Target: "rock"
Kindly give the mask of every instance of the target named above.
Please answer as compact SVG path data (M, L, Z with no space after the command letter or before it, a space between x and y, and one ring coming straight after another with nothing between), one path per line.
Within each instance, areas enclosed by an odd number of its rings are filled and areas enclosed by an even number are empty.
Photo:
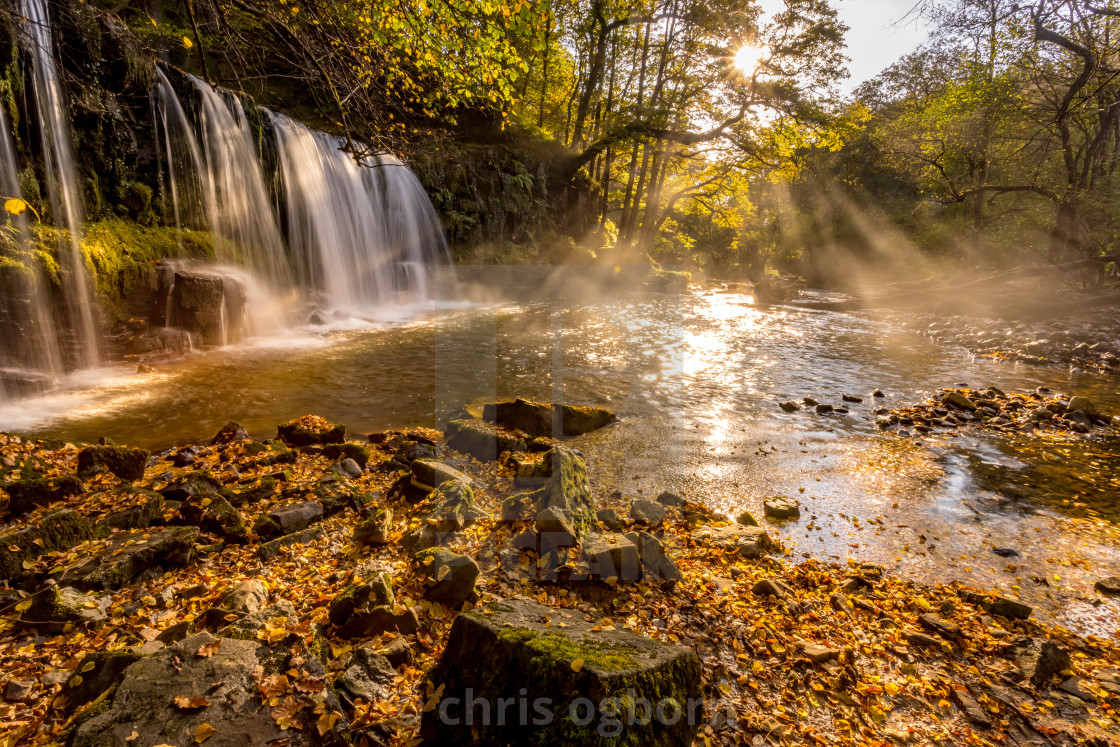
M360 444L352 443L331 443L323 446L322 454L329 459L340 460L346 458L353 460L363 472L367 468L371 455L370 450Z
M479 567L473 559L442 549L430 549L417 555L418 574L424 578L427 584L425 598L429 601L445 605L453 610L459 610L465 602L475 594L474 586L480 571Z
M118 682L129 666L140 660L141 656L133 652L115 651L89 653L84 656L67 679L62 693L67 703L72 707L83 705L97 698Z
M946 621L936 614L931 613L927 613L922 615L918 618L921 625L928 630L949 638L955 638L961 635L961 628L957 625L950 622Z
M1007 558L1012 557L1019 557L1020 553L1014 549L1008 548L995 548L991 551L998 556Z
M816 414L820 415L832 413L836 410L832 404L822 403L815 405L815 410Z
M530 494L529 499L539 512L551 507L564 511L570 519L578 537L596 527L597 519L592 500L586 466L583 460L571 450L563 447L555 447L545 453L543 461L548 476L544 480L544 486Z
M854 606L849 598L844 593L836 592L830 596L830 605L836 612L850 612L854 610Z
M752 591L755 595L763 597L772 596L784 601L794 595L793 589L783 581L778 579L762 579L753 586Z
M872 394L873 397L878 398L886 398L886 394L879 389L875 389Z
M316 416L306 416L278 426L277 438L285 443L294 446L306 446L318 444L332 444L345 442L346 426L334 424Z
M460 531L473 524L473 515L470 510L474 507L474 497L472 489L465 483L455 480L442 482L429 496L435 503L434 509L423 523L440 533Z
M1075 396L1070 399L1069 404L1067 409L1071 412L1079 412L1090 418L1094 418L1101 414L1098 406L1090 400L1081 396Z
M904 632L903 636L910 645L920 648L940 649L941 645L941 639L922 633L912 632Z
M4 692L4 699L9 702L28 703L33 701L31 694L35 683L32 681L25 681L13 679L9 679L5 685Z
M449 481L457 482L469 487L473 485L471 478L464 473L443 463L428 459L417 459L412 462L411 471L413 485L426 491L430 491Z
M702 527L691 534L691 541L695 544L717 548L729 551L737 551L741 558L758 558L765 554L770 548L770 540L765 531L757 527L745 527L732 525L724 527Z
M171 484L159 491L165 499L182 502L191 496L218 492L221 488L221 484L208 472L192 472L173 484Z
M1087 681L1080 677L1075 676L1067 679L1059 686L1059 689L1084 701L1089 702L1095 702L1098 698L1087 688Z
M428 443L409 440L404 440L400 445L397 451L397 456L404 462L409 464L418 459L430 460L434 460L438 457L438 453L436 449L433 445Z
M583 555L589 567L589 575L593 578L604 579L614 579L621 582L640 581L642 567L638 549L622 534L611 533L609 534L590 534L584 538L581 547Z
M1036 688L1040 688L1044 685L1055 675L1070 667L1070 655L1051 640L1028 639L1013 648L1013 655L1025 678Z
M335 684L338 688L354 698L360 698L368 703L389 698L394 691L393 685L397 673L385 657L375 652L369 646L363 646L355 651L349 667L340 675Z
M1120 577L1112 576L1100 580L1095 583L1095 589L1102 594L1111 595L1120 595Z
M106 594L86 593L69 586L52 585L47 587L39 594L33 597L32 605L25 614L28 620L47 624L30 626L35 630L45 633L60 633L69 625L79 625L83 624L100 625L108 619L108 610L113 600Z
M263 607L268 597L267 589L260 580L247 580L239 583L219 596L219 605L223 608L239 614L247 615L256 613Z
M743 526L758 527L759 525L757 521L751 512L745 510L739 514L735 521L739 524Z
M96 549L97 555L78 561L63 571L59 579L60 585L71 585L81 590L114 589L124 585L140 572L159 566L186 565L193 561L195 552L194 545L199 536L199 529L195 527L173 527L164 529L116 533Z
M784 412L791 413L801 410L801 405L793 401L786 401L779 403L779 406Z
M262 544L257 549L257 556L263 560L271 560L283 554L284 549L308 544L322 539L325 535L321 527L313 527L286 535Z
M363 469L357 462L349 458L345 458L328 468L328 473L336 474L351 479L358 479L363 473Z
M8 510L14 515L28 513L40 506L44 506L84 492L84 486L79 478L72 476L50 479L41 478L25 479L3 485L8 494L9 498Z
M802 647L802 653L811 661L815 664L821 664L838 659L841 652L839 649L829 647L818 644L807 644Z
M391 508L377 509L367 518L359 522L353 529L353 541L359 545L378 546L388 544L390 535L392 531L393 512Z
M969 692L954 687L950 687L950 697L973 724L982 728L990 728L992 724L989 714Z
M394 612L395 598L389 576L383 572L376 573L358 578L330 603L328 614L330 622L338 628L339 635L346 638L360 638L395 630L402 632L411 632L414 615L408 611Z
M688 504L680 495L666 491L659 494L656 499L657 503L658 503L669 508L683 508Z
M601 408L581 407L559 404L548 405L519 398L512 402L501 402L484 405L482 420L508 429L522 431L532 437L574 437L604 427L616 419L613 413Z
M802 401L803 404L810 407L814 407L821 403L809 396L805 396Z
M43 516L35 525L0 536L0 579L14 579L25 575L24 562L37 558L46 553L67 550L93 537L93 528L87 520L72 509L64 509Z
M608 508L602 509L596 512L597 521L603 525L609 532L620 532L623 528L623 524L615 509Z
M455 420L448 422L445 430L447 446L454 450L471 456L481 461L495 461L500 454L507 452L524 452L527 448L526 442L520 438L502 432L492 425L473 419L471 420Z
M523 493L506 498L503 502L500 511L500 519L504 522L526 521L534 518L537 512L535 508L534 501L531 494Z
M565 511L554 507L548 507L538 513L535 520L535 528L540 540L541 547L558 548L575 546L579 544L579 540L570 518Z
M683 576L677 566L666 554L663 543L656 536L644 531L628 532L624 535L637 549L642 567L642 576L644 580L659 581L663 589L671 590L682 580Z
M864 401L862 397L856 395L846 394L842 394L842 401L850 403L861 403Z
M281 506L272 509L266 514L259 517L253 528L255 533L262 537L269 538L276 538L304 530L312 524L322 520L324 513L323 506L317 501L309 501Z
M976 404L965 395L959 392L950 390L943 393L940 399L941 403L961 410L974 411L978 409Z
M665 518L667 511L665 507L658 503L644 499L640 499L633 502L631 508L631 517L634 521L651 526L655 526L661 523Z
M87 446L78 452L77 471L79 477L95 474L101 470L105 470L127 482L133 482L143 478L150 454L147 450L115 446Z
M200 726L207 723L216 730L205 742L208 747L257 747L282 743L290 747L333 746L349 743L344 717L321 736L313 724L316 717L309 706L298 716L309 728L281 730L272 715L273 707L261 702L258 695L261 679L277 671L270 663L277 653L253 640L215 638L205 631L129 666L109 705L76 728L72 747L100 747L107 744L125 745L124 736L137 732L136 745L181 744L197 733ZM281 655L283 669L297 669L301 681L315 682L326 675L317 657L293 653L290 657ZM209 705L198 709L184 709L175 705L178 697L203 699ZM341 707L331 690L322 691L325 712L341 712ZM210 656L198 656L199 649L216 644L220 647Z
M164 498L161 494L129 486L117 492L118 499L122 502L136 500L142 501L138 506L110 513L97 523L99 527L107 527L111 529L126 530L143 529L153 525L163 523Z
M413 656L411 648L408 643L404 638L398 637L375 651L385 658L392 667L396 668L406 664L410 664L413 660Z
M516 598L456 617L440 660L430 674L431 687L443 689L442 705L423 714L420 736L429 744L463 744L465 702L487 703L490 711L483 716L480 705L474 712L473 744L598 744L604 741L576 726L571 717L581 713L574 698L588 698L597 710L608 696L632 703L649 703L650 714L661 714L661 718L620 719L622 732L613 738L619 743L659 746L692 744L700 723L686 715L700 700L700 662L692 650L658 642L625 630L591 632L592 625L572 611L544 606L528 599ZM524 697L550 715L545 724L532 718L498 726L500 699Z
M1034 611L1031 607L1019 601L997 596L985 607L989 613L1013 619L1020 619L1024 620L1029 618Z
M764 508L764 513L768 518L781 520L786 519L800 519L800 508L796 503L785 498L771 498L765 500L763 504Z
M245 440L250 438L246 430L238 423L234 421L228 421L210 441L210 445L223 445L235 442L239 440Z
M217 494L199 494L188 497L181 505L178 513L184 522L198 527L203 531L215 534L232 543L244 543L248 541L249 533L238 511L224 498Z

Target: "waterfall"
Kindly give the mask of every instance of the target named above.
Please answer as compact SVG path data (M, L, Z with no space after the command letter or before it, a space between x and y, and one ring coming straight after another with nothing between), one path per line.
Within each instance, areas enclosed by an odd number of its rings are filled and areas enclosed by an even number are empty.
M273 293L302 296L304 300L322 304L337 312L360 317L402 304L428 301L433 299L431 265L451 263L439 220L421 184L411 171L391 155L377 156L371 164L361 164L345 151L343 139L311 129L283 115L257 108L251 117L241 97L186 74L178 91L161 69L156 91L168 156L168 179L176 216L185 213L179 202L194 194L201 208L200 222L220 238L220 260L243 267L266 283ZM261 152L274 147L274 159ZM269 184L275 185L275 199L270 198ZM261 130L254 138L253 123Z
M309 128L281 114L271 114L279 160L288 239L306 285L322 293L331 308L354 314L401 302L421 302L429 300L430 290L424 266L448 260L441 226L427 196L413 173L392 156L379 156L371 166L361 165L344 150L345 140ZM402 267L421 268L402 275Z
M53 51L53 43L46 0L21 0L23 41L33 60L33 86L40 119L43 159L54 225L68 230L68 241L59 251L59 263L62 269L63 309L69 330L77 337L76 361L79 368L96 367L100 358L100 344L93 298L80 245L82 210L70 144L71 130Z

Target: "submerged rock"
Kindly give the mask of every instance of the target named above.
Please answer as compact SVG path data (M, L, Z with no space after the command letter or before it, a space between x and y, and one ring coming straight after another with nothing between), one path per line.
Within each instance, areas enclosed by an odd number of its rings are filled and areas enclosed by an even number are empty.
M613 413L603 408L580 407L556 403L551 405L519 398L511 402L501 402L484 405L483 420L511 430L521 431L533 437L574 437L604 427L616 419Z
M764 504L764 513L768 518L781 520L786 519L796 519L800 518L800 508L798 504L786 498L776 498L765 499Z
M543 606L529 599L517 598L457 616L440 660L430 674L432 688L443 688L440 706L424 713L420 736L430 744L463 744L465 729L473 731L473 744L488 745L523 744L549 745L598 744L604 741L596 729L608 723L619 743L661 746L691 744L700 724L687 714L699 704L701 667L696 654L680 646L661 643L625 630L591 631L592 625L573 611ZM498 713L503 697L516 704L523 697L532 708L529 718L503 717L499 727ZM484 718L476 707L473 728L464 724L465 705L470 697L490 709ZM646 718L626 719L624 703L649 709ZM580 719L587 711L585 703L594 711L591 719Z

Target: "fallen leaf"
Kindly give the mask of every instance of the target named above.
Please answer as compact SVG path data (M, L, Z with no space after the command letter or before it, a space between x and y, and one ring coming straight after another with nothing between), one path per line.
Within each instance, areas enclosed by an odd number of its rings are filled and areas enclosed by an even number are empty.
M204 722L197 727L194 733L194 742L200 744L204 742L214 734L217 730L208 723Z

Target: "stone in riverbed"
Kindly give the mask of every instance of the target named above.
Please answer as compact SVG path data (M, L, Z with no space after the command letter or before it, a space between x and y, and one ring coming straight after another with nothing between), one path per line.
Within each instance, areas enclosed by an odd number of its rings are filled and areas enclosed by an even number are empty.
M692 744L700 721L687 715L700 699L700 662L694 653L680 646L661 643L625 630L591 632L592 624L568 610L546 607L528 599L514 598L456 617L443 655L429 676L433 688L443 687L443 707L423 713L421 736L429 744L459 744L469 742L480 745L529 744L546 745L597 744L605 741L595 733L598 720L580 727L572 717L574 698L588 698L598 709L602 703L649 702L652 714L681 715L680 719L628 719L620 712L619 743L659 746ZM540 721L514 719L497 727L502 697L515 703L524 691L530 704L539 699L552 717L543 727ZM491 711L484 716L476 709L473 728L462 724L468 696L487 703ZM575 702L575 716L583 713Z
M1091 418L1097 417L1100 413L1099 407L1093 402L1087 398L1080 396L1075 396L1070 399L1068 407L1069 412L1079 412Z
M836 410L833 405L825 403L815 405L815 412L819 415L832 413Z
M1013 655L1025 678L1033 685L1040 688L1049 681L1051 677L1069 668L1071 660L1069 653L1050 640L1028 639L1013 649Z
M668 491L665 491L658 495L656 499L657 503L658 503L669 508L682 508L687 505L687 501L679 495Z
M602 509L596 512L597 521L610 532L620 532L623 528L623 524L616 510L608 508Z
M26 618L43 624L29 626L44 634L60 634L68 625L82 624L101 625L108 617L107 612L112 602L111 597L105 594L85 593L69 586L48 586L41 594L34 596L32 604L26 614Z
M1096 582L1095 589L1102 594L1111 595L1120 595L1120 577L1114 576L1102 579Z
M439 487L445 482L454 481L469 486L473 485L471 478L464 473L444 463L428 459L417 459L412 462L411 469L412 485L416 487L429 492Z
M328 473L336 474L343 477L351 479L356 479L362 476L363 470L354 459L346 458L328 467Z
M143 478L150 454L147 450L115 446L88 446L78 452L77 472L79 476L93 475L102 470L108 471L126 482L132 482Z
M473 490L467 485L458 481L445 481L431 493L430 499L435 502L435 507L424 521L425 525L440 533L449 533L463 530L473 524L475 519Z
M387 699L392 694L396 671L385 657L377 653L370 646L363 646L355 651L349 666L336 681L336 687L354 698L360 698L367 703Z
M655 526L663 521L667 512L666 508L660 504L646 499L640 499L633 502L631 508L631 518L635 521L639 523L651 526Z
M210 441L210 445L222 445L232 443L241 440L246 440L250 438L246 430L238 423L234 421L228 421Z
M838 649L825 646L818 644L808 644L803 646L802 651L805 657L816 664L822 664L839 658L841 651Z
M615 420L614 414L602 408L569 406L557 403L549 405L519 398L514 401L488 404L484 406L483 420L511 430L519 430L533 437L574 437L604 427Z
M943 393L940 399L942 403L962 410L975 411L978 409L977 405L965 395L960 392L950 390Z
M257 556L263 560L271 560L281 555L288 548L311 543L326 536L321 527L314 527L276 538L257 547Z
M793 401L780 402L779 406L784 412L791 413L801 410L801 405Z
M320 417L314 416L306 416L278 426L277 438L292 446L307 446L317 444L324 444L345 443L346 426L331 423Z
M253 578L239 583L221 595L218 602L220 607L243 615L249 615L257 613L264 605L268 597L267 590L262 582Z
M771 544L768 536L765 531L757 527L747 527L732 525L721 527L704 527L692 532L691 539L693 544L720 549L727 551L737 551L742 558L758 558L765 554L770 548Z
M469 455L481 461L494 461L503 452L524 452L528 447L523 439L500 431L491 424L472 419L449 421L445 429L447 447Z
M534 504L538 512L550 507L564 511L569 517L578 537L596 527L597 518L592 500L586 465L580 457L568 448L555 447L544 454L543 462L547 476L544 480L544 486L530 494L529 500Z
M345 458L351 459L363 470L367 468L371 455L370 450L365 447L355 443L342 443L338 444L328 444L324 446L322 453L326 458L339 460Z
M773 519L800 519L800 509L798 504L786 498L769 498L764 501L764 512L767 517Z
M100 747L107 744L126 744L125 736L137 732L136 745L179 744L195 735L204 723L216 729L206 741L207 747L255 747L283 743L289 747L334 746L349 743L345 718L341 718L322 736L311 724L317 718L309 707L298 715L310 728L282 730L272 715L272 707L262 703L258 694L262 673L266 679L280 669L298 669L298 680L312 682L324 679L326 672L316 657L295 651L289 656L279 653L280 667L272 664L278 653L255 641L236 638L215 638L205 631L130 665L107 707L94 714L76 729L72 747ZM326 712L341 712L341 706L332 690L321 691ZM186 710L176 705L176 697L205 699L207 707ZM217 644L219 649L209 656L198 656L200 648Z
M739 525L753 527L757 527L759 526L758 522L750 511L745 510L737 516L736 521Z
M182 503L179 509L179 515L184 522L198 527L203 531L210 532L222 537L225 541L233 543L243 543L248 541L248 531L238 511L224 498L216 494L199 494L190 497Z
M549 507L539 512L535 520L535 528L540 538L540 544L551 548L572 547L580 543L570 518L565 511L553 507Z

